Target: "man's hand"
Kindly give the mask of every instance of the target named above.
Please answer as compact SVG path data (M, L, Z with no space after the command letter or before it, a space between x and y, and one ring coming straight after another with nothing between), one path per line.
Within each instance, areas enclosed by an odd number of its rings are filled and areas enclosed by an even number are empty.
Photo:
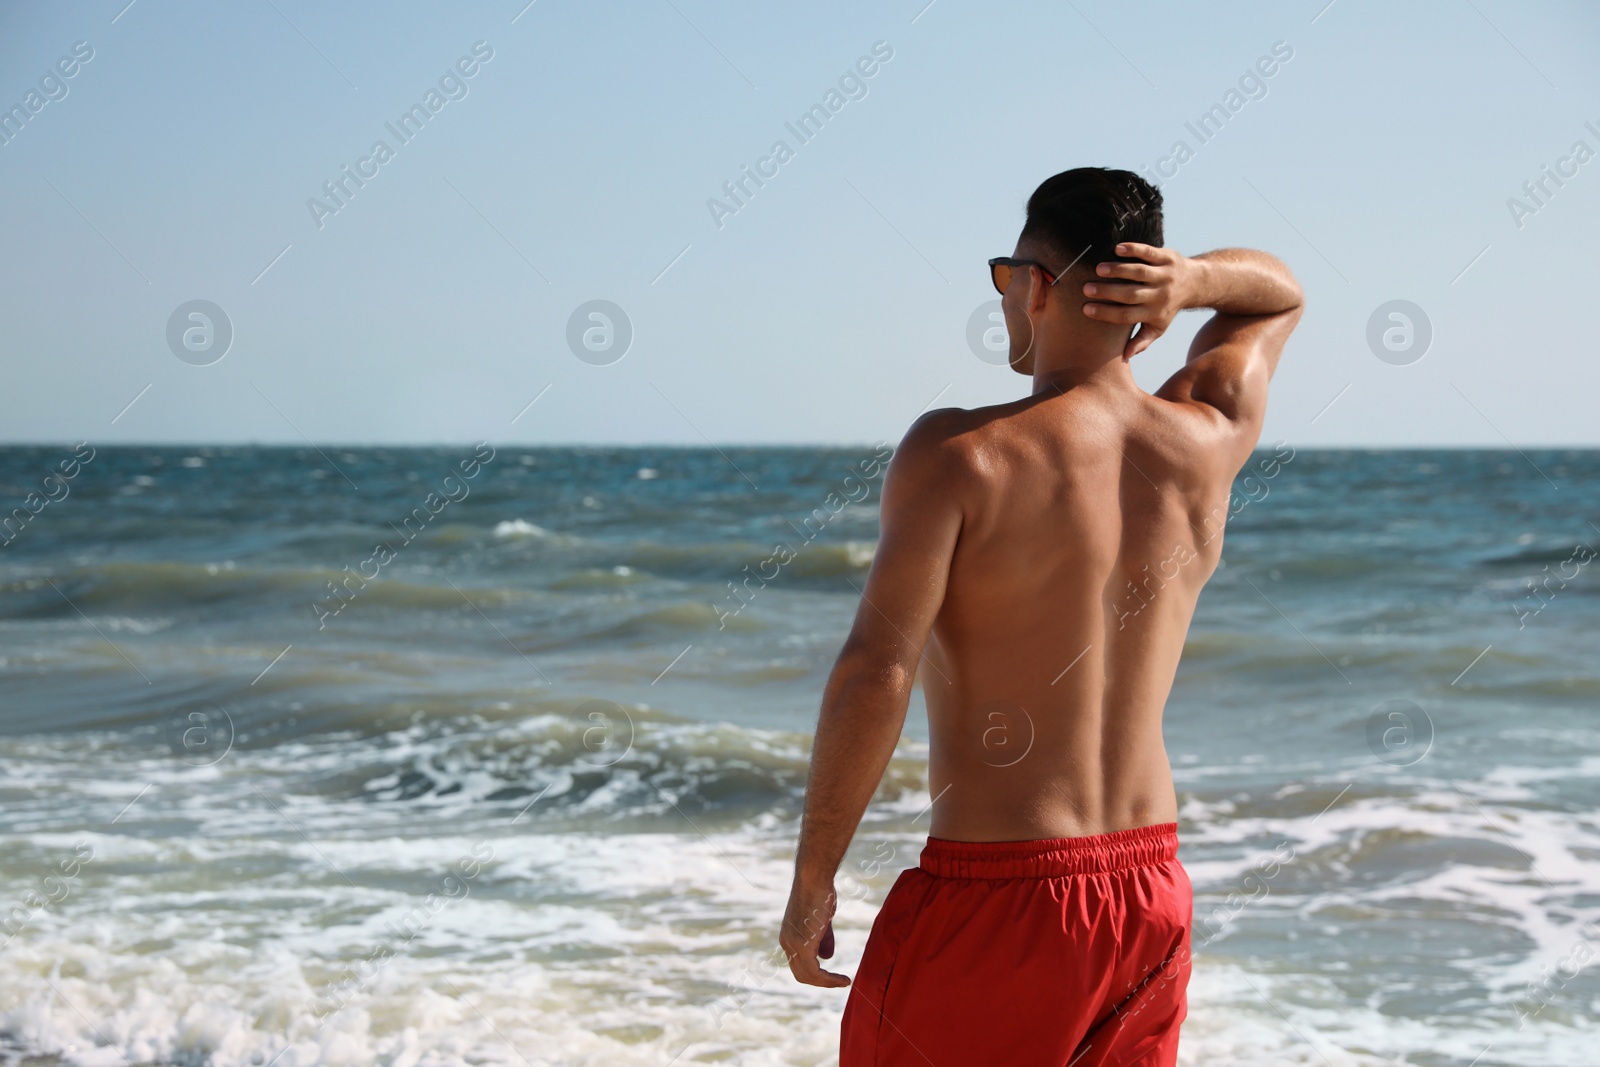
M1083 305L1084 315L1097 321L1139 325L1124 347L1123 358L1131 358L1144 350L1165 332L1178 313L1190 304L1194 262L1173 250L1136 243L1116 245L1116 254L1140 258L1142 263L1104 262L1097 265L1097 275L1108 280L1084 284L1083 294L1093 299Z
M804 884L797 878L792 888L779 940L794 976L799 982L822 987L844 987L850 985L849 977L821 969L817 957L828 958L833 954L833 939L831 921L836 905L836 895L831 884Z

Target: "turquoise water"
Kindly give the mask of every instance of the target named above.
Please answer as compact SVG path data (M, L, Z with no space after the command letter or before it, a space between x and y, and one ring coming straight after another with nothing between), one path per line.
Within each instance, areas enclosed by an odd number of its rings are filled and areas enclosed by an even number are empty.
M875 449L329 449L73 447L0 449L0 566L0 909L0 1060L49 1055L70 1063L276 1064L814 1064L832 1062L843 993L799 987L770 967L819 689L849 622L876 535ZM1196 888L1196 959L1183 1063L1592 1064L1600 951L1600 673L1596 673L1600 452L1287 451L1238 482L1222 567L1202 597L1167 714L1185 862ZM926 833L925 734L919 706L840 878L839 966L852 971L879 900ZM794 557L740 600L729 591L782 546Z

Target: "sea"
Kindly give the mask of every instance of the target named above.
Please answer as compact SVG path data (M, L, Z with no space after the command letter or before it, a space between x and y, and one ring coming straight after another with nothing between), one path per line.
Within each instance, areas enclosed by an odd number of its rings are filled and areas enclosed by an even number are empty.
M775 953L820 689L851 620L874 551L883 444L846 448L530 448L488 442L431 448L53 445L0 451L0 1065L283 1065L832 1065L846 992L796 985ZM1600 1057L1600 578L1600 452L1553 450L1325 451L1264 447L1236 481L1222 565L1201 598L1164 720L1180 805L1180 854L1195 887L1194 966L1180 1064L1594 1066ZM836 969L852 973L884 893L927 836L926 724L919 692L899 747L840 873Z

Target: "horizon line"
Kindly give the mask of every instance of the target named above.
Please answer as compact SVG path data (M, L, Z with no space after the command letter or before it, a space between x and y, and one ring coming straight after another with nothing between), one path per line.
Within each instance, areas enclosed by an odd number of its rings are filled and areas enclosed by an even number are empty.
M480 441L496 444L491 438L448 440L428 442L326 441L275 442L271 441L120 441L97 443L84 437L83 442L103 448L249 448L272 449L339 448L425 449L470 447ZM499 447L562 450L585 449L667 449L685 451L713 451L723 448L746 449L848 449L876 447L882 440L846 442L720 442L694 444L662 442L589 442L499 443ZM1321 444L1296 446L1304 451L1363 451L1367 452L1446 451L1475 451L1515 453L1521 450L1600 452L1600 444L1467 444L1423 443L1419 444ZM73 448L75 444L65 439L22 441L0 441L0 449L46 448L51 447ZM1274 446L1259 442L1252 451Z

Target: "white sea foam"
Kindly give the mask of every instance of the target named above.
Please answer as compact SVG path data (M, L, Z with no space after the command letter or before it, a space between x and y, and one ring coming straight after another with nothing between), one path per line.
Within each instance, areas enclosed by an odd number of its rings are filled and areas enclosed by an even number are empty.
M804 759L794 733L662 720L642 709L639 760L589 769L550 747L573 723L559 714L460 724L453 733L425 720L374 738L322 735L237 751L215 766L194 769L95 734L1 742L18 796L0 851L7 884L22 885L86 840L95 851L67 900L39 911L6 948L0 975L0 1035L76 1064L157 1063L355 1065L670 1063L831 1064L844 993L797 986L770 955L791 872L793 813L765 809L734 824L690 808L695 776L762 759L781 769ZM1467 1064L1493 1040L1481 1063L1590 1064L1589 972L1543 1000L1531 991L1573 947L1600 891L1600 826L1549 806L1539 792L1594 775L1596 758L1578 755L1564 765L1508 766L1456 783L1378 771L1275 787L1266 797L1228 786L1225 768L1185 768L1181 853L1195 887L1197 925L1222 908L1228 917L1214 935L1200 925L1182 1064ZM889 789L873 808L842 873L836 969L852 974L883 895L900 867L914 863L927 829L925 788ZM465 893L428 909L454 864L476 846L493 850ZM396 789L409 767L429 768L458 791L400 802ZM655 830L607 832L583 821L622 805L653 818ZM1294 850L1254 898L1246 881L1279 842ZM1454 944L1408 949L1393 931L1453 930ZM927 746L908 740L895 759L903 779L915 783ZM530 788L512 801L484 803L510 779ZM1388 962L1395 951L1421 952L1433 970ZM63 808L88 830L44 829ZM883 844L892 854L882 871L861 864ZM1457 983L1463 1005L1430 987ZM331 789L355 765L372 770ZM360 969L387 945L380 967ZM541 751L557 763L522 762Z
M498 538L527 537L540 538L549 536L549 531L542 527L519 518L514 520L500 521L493 529L494 536Z
M831 1064L844 992L799 987L774 965L770 950L788 879L786 837L740 831L707 838L695 834L513 836L499 839L481 891L447 905L339 1009L320 997L412 901L404 892L351 893L332 878L319 887L242 883L233 899L185 896L185 911L161 914L157 874L122 875L103 899L143 899L138 910L89 906L17 940L0 977L0 1026L32 1048L92 1067L123 1062L204 1062L221 1067L277 1062L299 1065L493 1064L652 1065L722 1060L745 1064ZM1490 1062L1589 1064L1594 1028L1586 1019L1535 1020L1520 1030L1501 1025L1449 1026L1401 1017L1351 998L1338 973L1248 967L1201 958L1196 963L1180 1063L1214 1065L1271 1063L1365 1067L1414 1061L1418 1053L1465 1064L1491 1045ZM461 841L439 839L327 843L327 859L339 867L417 869L461 849ZM852 973L891 872L884 872L867 900L844 898L838 918L839 970ZM106 860L146 860L130 870L171 869L172 859L107 843ZM898 843L910 853L918 838L903 834ZM225 849L206 858L226 865Z

